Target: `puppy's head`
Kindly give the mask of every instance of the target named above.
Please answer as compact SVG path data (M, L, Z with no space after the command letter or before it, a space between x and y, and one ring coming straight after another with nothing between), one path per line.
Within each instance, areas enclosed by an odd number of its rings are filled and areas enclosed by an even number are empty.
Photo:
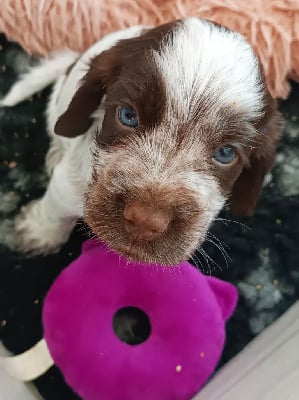
M174 264L188 258L205 237L211 223L227 200L233 211L245 215L252 214L265 176L272 164L279 134L278 115L273 102L266 89L259 64L249 44L239 35L209 22L192 18L167 24L145 32L139 37L121 41L92 60L90 67L67 110L56 123L56 134L72 137L85 133L94 122L92 116L105 95L105 114L97 135L94 153L93 175L85 199L85 219L95 234L105 241L114 249L132 259L163 264Z

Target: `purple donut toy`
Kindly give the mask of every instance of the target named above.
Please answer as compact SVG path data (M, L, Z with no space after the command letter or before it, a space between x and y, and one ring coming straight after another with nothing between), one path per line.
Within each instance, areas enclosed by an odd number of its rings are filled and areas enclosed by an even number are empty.
M62 372L66 381L83 400L189 400L195 395L208 379L214 370L222 353L225 339L225 322L231 315L237 303L237 289L232 285L212 277L206 277L190 264L186 262L174 267L164 267L131 263L109 250L103 245L91 241L84 244L81 256L62 272L51 288L45 300L43 315L44 336L54 362Z

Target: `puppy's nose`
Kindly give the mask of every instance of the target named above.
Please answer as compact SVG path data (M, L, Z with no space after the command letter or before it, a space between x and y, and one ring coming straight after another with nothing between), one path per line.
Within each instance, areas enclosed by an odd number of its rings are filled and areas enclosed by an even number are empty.
M167 230L171 218L169 212L139 204L133 204L135 203L126 205L124 210L125 226L125 230L137 240L143 240L152 241L158 237Z

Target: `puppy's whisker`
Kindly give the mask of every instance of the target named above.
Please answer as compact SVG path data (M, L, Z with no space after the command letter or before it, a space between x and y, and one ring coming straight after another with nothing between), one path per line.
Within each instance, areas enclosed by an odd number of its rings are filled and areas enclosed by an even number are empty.
M207 243L210 243L216 247L216 248L220 253L223 257L225 261L226 267L228 270L229 266L229 262L231 262L231 258L230 257L224 248L216 242L214 240L207 238Z
M219 244L224 248L225 247L229 250L230 248L224 241L219 239L216 235L211 232L208 232L207 235L207 237L211 237Z
M208 271L205 271L205 275L206 274L211 276L212 274L212 269L210 263L210 261L213 265L214 261L206 252L202 247L200 247L196 249L202 257L206 264L208 268Z
M238 221L232 220L230 219L217 217L216 219L215 217L215 221L219 221L224 223L224 225L227 225L227 223L231 223L239 225L244 228L248 229L249 230L253 229L247 225L242 223Z
M194 254L190 256L190 258L193 262L197 269L199 269L199 270L204 272L205 274L206 272L204 268L204 265L203 265L198 257Z
M210 267L210 263L215 267L221 272L223 272L223 268L205 251L200 245L198 248L197 246L197 251L201 254L208 263L210 271L210 274L212 274L212 270L215 269Z

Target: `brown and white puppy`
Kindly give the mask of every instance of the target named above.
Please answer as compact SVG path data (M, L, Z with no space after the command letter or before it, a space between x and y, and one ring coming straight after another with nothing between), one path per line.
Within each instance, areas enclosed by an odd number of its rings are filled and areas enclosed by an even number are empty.
M49 169L53 171L47 191L43 198L26 207L18 218L16 227L22 248L27 251L44 252L55 250L65 242L77 218L83 216L95 235L105 241L113 249L131 259L170 265L187 259L205 239L210 225L227 201L234 212L244 215L252 215L266 174L272 166L280 130L279 117L274 100L269 95L259 63L250 46L242 36L210 22L195 18L188 18L163 25L157 28L135 27L112 34L100 41L79 58L66 74L66 67L78 56L68 51L47 62L64 71L57 81L48 108L48 127L53 139L47 160ZM31 92L29 78L32 71L23 80L23 90L15 86L1 104L12 105ZM49 68L46 63L41 66L34 88L50 82L51 73L39 73Z

